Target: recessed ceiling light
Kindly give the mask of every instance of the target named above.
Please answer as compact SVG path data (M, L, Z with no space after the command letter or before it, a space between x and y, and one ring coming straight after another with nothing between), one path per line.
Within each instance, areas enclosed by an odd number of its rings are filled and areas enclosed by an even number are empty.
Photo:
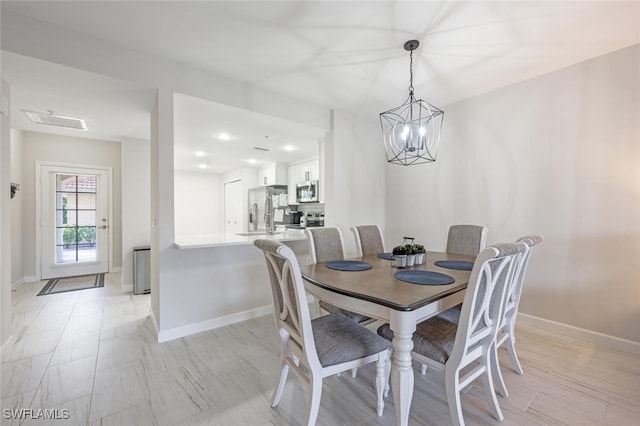
M205 169L209 167L209 165L207 164L200 164L197 166L201 169Z
M257 162L257 160L252 158L252 159L247 160L248 163L251 164L256 164Z
M282 149L285 151L291 152L292 151L297 150L297 147L296 147L292 145L285 145Z
M228 141L234 138L233 137L231 134L230 134L226 132L219 132L214 135L215 138L222 141Z
M197 151L193 154L198 157L202 157L206 156L206 153L202 151Z

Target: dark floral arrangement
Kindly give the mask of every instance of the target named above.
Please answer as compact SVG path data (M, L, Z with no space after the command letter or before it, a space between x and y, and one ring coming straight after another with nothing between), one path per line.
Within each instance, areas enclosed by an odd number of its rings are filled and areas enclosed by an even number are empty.
M11 183L11 198L15 198L14 197L16 193L20 188L20 184L12 182Z

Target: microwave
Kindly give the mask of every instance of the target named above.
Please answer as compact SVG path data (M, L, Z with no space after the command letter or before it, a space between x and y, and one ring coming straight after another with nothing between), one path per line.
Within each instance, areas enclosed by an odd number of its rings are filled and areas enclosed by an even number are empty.
M318 181L307 181L296 184L296 203L305 203L318 202L319 200Z

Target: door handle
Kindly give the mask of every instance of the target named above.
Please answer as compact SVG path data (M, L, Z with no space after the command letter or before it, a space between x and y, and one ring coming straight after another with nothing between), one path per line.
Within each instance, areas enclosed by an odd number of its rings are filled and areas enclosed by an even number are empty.
M107 229L107 225L103 225L97 228L101 229Z

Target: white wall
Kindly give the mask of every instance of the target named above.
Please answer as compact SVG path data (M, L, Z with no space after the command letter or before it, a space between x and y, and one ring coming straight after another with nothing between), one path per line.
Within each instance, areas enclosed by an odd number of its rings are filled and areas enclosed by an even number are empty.
M387 167L387 237L412 233L430 249L443 249L447 226L456 223L476 223L489 227L488 242L509 241L530 233L541 233L547 240L533 252L520 308L523 313L640 343L640 154L640 46L636 45L592 60L446 107L444 132L438 161L434 164L404 168L392 165Z
M36 161L53 162L84 165L106 166L113 168L113 216L111 224L113 231L113 261L114 267L120 267L122 260L121 190L121 162L120 143L114 142L54 135L35 132L23 131L21 140L22 150L22 165L23 183L20 190L20 195L23 199L22 237L23 277L40 277L40 270L35 266L36 259L35 252L40 248L35 246L36 242L35 203L35 191Z
M10 182L10 161L11 157L9 105L10 95L10 88L4 79L0 79L0 114L0 188L3 188L0 192L0 310L0 344L5 343L11 334L12 313L11 286L12 271L11 240L12 232L11 227Z
M140 246L150 246L150 142L146 140L124 138L121 145L122 189L122 269L121 273L123 290L131 291L133 287L133 248Z
M175 195L175 232L176 236L215 234L223 232L222 223L222 178L220 174L177 171L174 173Z
M384 215L385 197L385 154L379 130L380 125L373 120L360 118L341 111L332 111L331 130L325 141L324 169L325 177L325 226L336 226L341 228L345 244L345 250L348 257L356 255L355 239L349 228L356 225L379 224L384 231L385 219Z
M23 228L24 197L23 191L19 190L11 201L11 227L12 231L11 238L11 279L12 285L16 285L22 282L23 276L23 264L22 235L19 231ZM23 184L22 161L22 144L21 142L22 132L17 130L11 129L10 135L11 153L10 173L12 182Z

